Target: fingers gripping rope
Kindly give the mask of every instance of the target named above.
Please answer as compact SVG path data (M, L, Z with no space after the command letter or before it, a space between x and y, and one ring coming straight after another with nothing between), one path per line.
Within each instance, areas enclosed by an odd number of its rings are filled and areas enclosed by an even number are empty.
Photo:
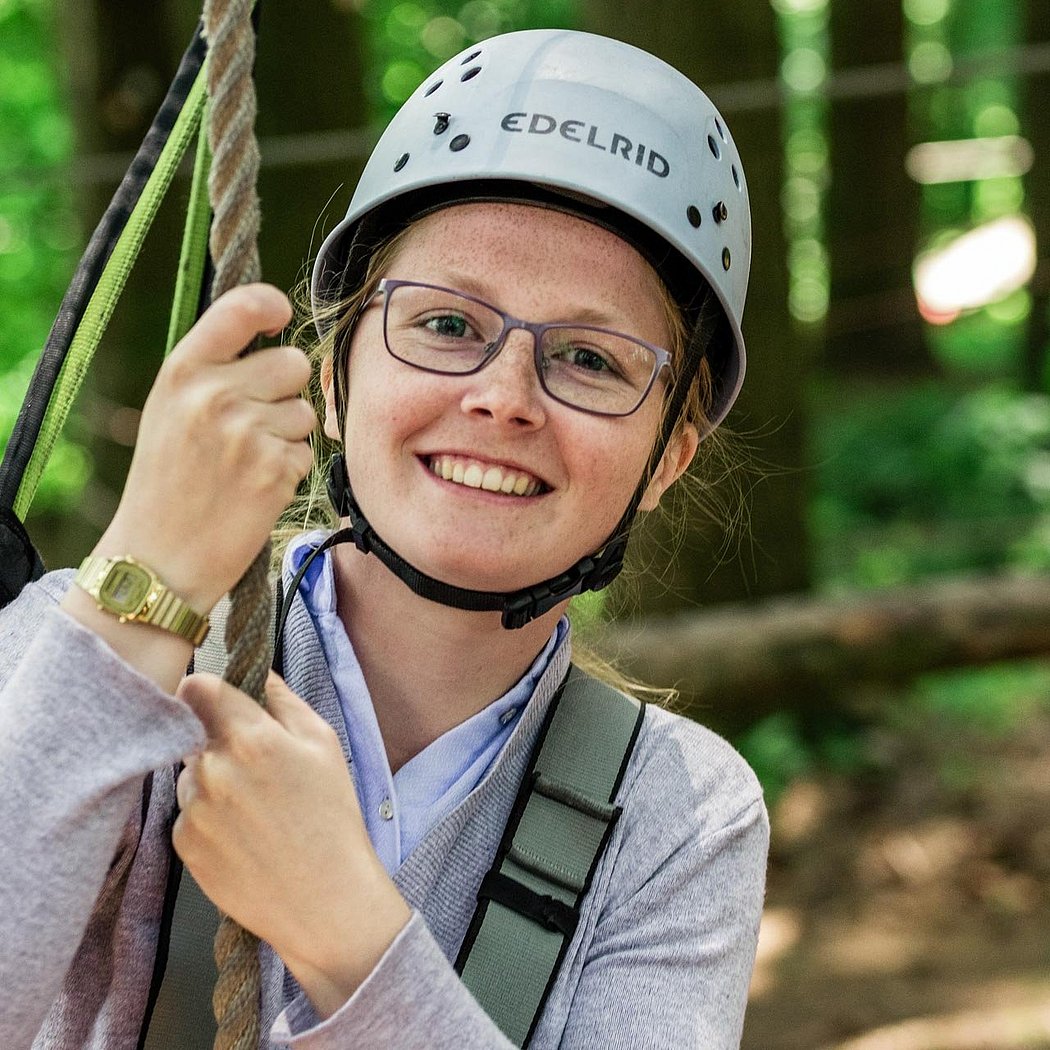
M255 0L205 0L203 19L208 46L209 146L213 157L208 188L213 217L209 247L215 271L212 299L235 286L259 280L260 270L257 240L260 219L256 184L259 166L259 153L254 131L256 100L252 73L255 55L255 33L250 21ZM213 998L217 1027L215 1050L257 1050L259 1043L260 971L258 957L258 939L224 915L214 944L218 976ZM231 593L231 605L225 642L230 655L225 678L261 703L269 661L270 593L267 576L270 553L268 542Z

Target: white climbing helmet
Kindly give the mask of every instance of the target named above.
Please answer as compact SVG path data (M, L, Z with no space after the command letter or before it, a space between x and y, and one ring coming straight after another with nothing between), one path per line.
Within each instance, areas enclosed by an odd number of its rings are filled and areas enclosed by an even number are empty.
M714 382L710 427L720 423L737 397L744 375L745 355L741 326L751 254L751 222L747 187L739 154L723 119L709 98L685 76L661 60L624 42L568 30L529 30L495 37L470 47L445 63L421 84L389 124L366 165L344 219L328 234L316 258L311 285L315 308L334 299L362 274L350 258L352 244L366 219L381 234L440 206L472 200L528 200L580 214L614 230L648 257L685 310L706 282L713 290L730 328L726 338L708 351Z

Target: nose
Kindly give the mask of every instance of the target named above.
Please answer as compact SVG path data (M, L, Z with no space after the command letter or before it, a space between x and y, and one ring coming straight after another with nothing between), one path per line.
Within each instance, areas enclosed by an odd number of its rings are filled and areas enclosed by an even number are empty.
M468 378L469 384L462 400L463 411L478 418L486 418L521 429L536 429L544 424L546 417L544 397L534 365L534 336L526 330L514 329L506 334L503 344L486 366Z

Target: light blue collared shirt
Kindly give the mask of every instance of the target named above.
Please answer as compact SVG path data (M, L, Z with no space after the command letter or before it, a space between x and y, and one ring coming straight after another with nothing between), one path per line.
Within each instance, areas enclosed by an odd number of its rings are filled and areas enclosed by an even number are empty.
M425 835L476 787L508 739L552 656L568 635L568 620L563 617L527 672L508 692L431 743L392 774L368 689L348 635L338 614L331 550L316 557L298 588L316 626L340 702L350 744L354 781L369 836L388 874L392 876ZM326 534L314 532L295 538L285 553L285 571L295 572Z

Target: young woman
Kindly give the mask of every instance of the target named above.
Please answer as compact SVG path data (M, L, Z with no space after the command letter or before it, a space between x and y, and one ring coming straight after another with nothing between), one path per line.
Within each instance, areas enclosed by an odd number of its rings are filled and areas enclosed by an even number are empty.
M346 216L319 251L313 286L325 434L342 445L331 488L348 540L320 550L324 533L302 535L284 554L283 678L270 676L265 709L212 675L184 675L203 616L243 573L309 469L314 412L298 395L311 374L306 355L287 345L239 356L256 334L280 332L291 319L286 297L265 284L239 288L216 302L163 366L143 412L139 443L116 517L79 573L54 573L28 588L2 616L0 814L5 844L0 879L0 1046L136 1047L147 1010L172 845L207 897L263 940L262 1047L511 1047L453 968L547 714L569 671L568 598L615 577L635 512L652 510L732 404L743 376L742 310L750 243L746 189L736 148L708 98L677 72L633 47L585 34L545 31L496 37L453 59L417 90L377 145ZM614 802L623 809L595 866L531 1037L532 1047L738 1047L761 907L767 831L759 786L741 759L711 732L653 706L646 708ZM166 594L166 619L151 621L134 592L144 568Z

